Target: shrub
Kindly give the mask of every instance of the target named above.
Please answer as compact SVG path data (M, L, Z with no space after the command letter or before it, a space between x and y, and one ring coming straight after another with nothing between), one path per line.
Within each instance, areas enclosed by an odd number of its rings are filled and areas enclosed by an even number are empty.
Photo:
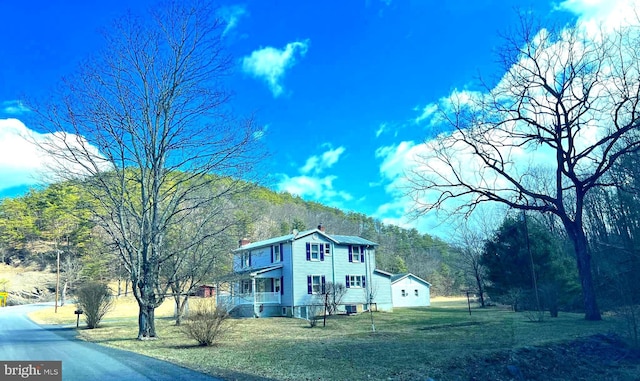
M110 310L113 305L112 293L110 289L106 284L94 282L90 282L85 284L77 290L76 295L78 308L82 310L84 315L87 326L90 329L96 328L106 313Z
M323 317L323 313L324 305L320 304L315 304L307 306L307 321L309 324L310 328L313 328L317 326L318 321L322 319Z
M209 298L203 300L190 311L188 318L182 327L187 336L197 341L200 346L210 346L214 344L216 340L220 338L230 327L228 320L230 316L226 308L220 305L216 305L214 300Z

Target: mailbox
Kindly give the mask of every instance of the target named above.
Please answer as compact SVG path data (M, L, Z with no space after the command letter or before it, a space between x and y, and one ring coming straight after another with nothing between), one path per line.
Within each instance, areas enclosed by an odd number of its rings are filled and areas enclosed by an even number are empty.
M79 326L79 317L82 313L83 315L83 310L81 309L76 309L73 313L77 315L77 321L76 328L80 327Z

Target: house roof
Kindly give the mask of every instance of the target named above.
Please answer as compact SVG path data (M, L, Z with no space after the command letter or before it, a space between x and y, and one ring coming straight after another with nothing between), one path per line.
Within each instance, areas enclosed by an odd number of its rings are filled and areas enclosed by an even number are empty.
M385 276L388 277L392 278L393 276L394 275L390 273L379 269L374 269L374 272L376 272Z
M399 274L395 274L391 276L391 284L395 283L405 278L410 277L411 277L418 281L423 283L428 286L431 286L431 284L425 280L411 273L401 273Z
M315 233L323 236L337 244L348 245L362 245L377 246L378 244L363 238L357 236L337 235L330 235L318 229L311 229L294 234L290 234L259 241L245 245L232 251L236 252L253 249L296 240Z
M336 235L332 235L329 237L331 237L340 244L365 245L373 246L377 246L377 244L373 242L363 238L356 236Z

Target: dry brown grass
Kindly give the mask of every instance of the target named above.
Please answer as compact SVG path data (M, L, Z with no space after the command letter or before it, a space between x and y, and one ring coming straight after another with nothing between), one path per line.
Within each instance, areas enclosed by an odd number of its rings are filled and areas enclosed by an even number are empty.
M55 287L55 281L56 277L55 273L44 271L44 272L34 267L16 267L0 263L0 291L5 291L9 292L9 297L8 304L20 304L39 300L34 296L39 295L40 300L47 300L52 298L52 294L48 289ZM33 299L28 297L33 295Z
M548 319L542 323L532 323L524 315L497 308L474 309L469 316L465 299L434 299L431 308L397 309L392 313L375 313L377 333L371 334L368 314L330 318L326 328L309 328L305 321L287 318L251 319L234 320L233 330L224 336L216 347L201 347L182 332L170 318L159 318L156 323L159 340L141 342L136 340L137 328L135 319L106 320L100 329L79 331L83 339L152 356L231 380L275 379L280 380L403 380L424 379L428 376L440 380L447 380L447 373L458 359L491 359L494 353L569 340L601 332L609 332L616 328L612 321L586 322L581 314L560 314L560 318ZM505 364L498 364L500 372L505 371Z
M64 306L58 307L56 314L54 306L47 307L34 312L29 315L30 318L39 324L54 324L67 325L76 323L76 317L74 312L77 308L74 303L69 303ZM108 312L105 316L102 324L115 321L122 320L129 321L137 319L138 313L138 306L134 296L121 296L116 299L113 309ZM156 318L165 318L172 317L174 313L174 306L173 299L167 299L156 311Z

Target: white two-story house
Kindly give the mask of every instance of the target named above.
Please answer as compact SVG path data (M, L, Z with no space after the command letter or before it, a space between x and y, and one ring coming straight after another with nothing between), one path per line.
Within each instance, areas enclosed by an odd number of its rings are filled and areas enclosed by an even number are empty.
M318 228L252 243L245 240L241 241L239 249L234 250L234 280L227 295L223 293L218 297L218 303L225 303L234 315L259 317L278 316L309 318L314 307L322 304L322 295L328 282L345 284L346 292L337 311L344 312L355 312L371 309L382 311L392 311L391 274L375 269L375 243L357 236L329 235L321 225Z

